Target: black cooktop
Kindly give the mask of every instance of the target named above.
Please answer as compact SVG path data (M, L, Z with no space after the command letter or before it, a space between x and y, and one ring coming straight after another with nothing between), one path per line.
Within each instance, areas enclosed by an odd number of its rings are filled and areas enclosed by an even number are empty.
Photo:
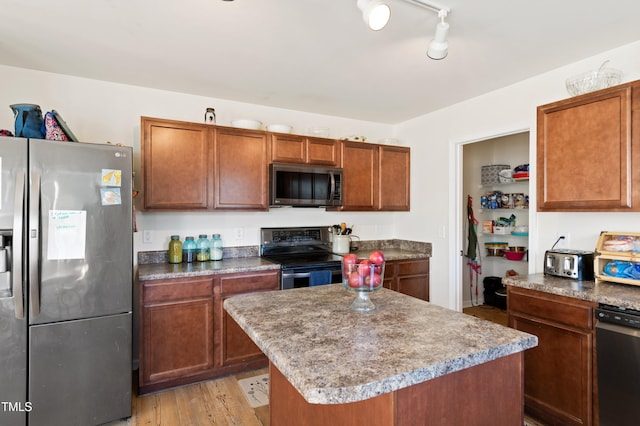
M342 257L331 253L331 245L328 225L318 227L298 227L276 228L261 228L261 242L260 255L266 259L281 265L283 269L322 267L340 267Z

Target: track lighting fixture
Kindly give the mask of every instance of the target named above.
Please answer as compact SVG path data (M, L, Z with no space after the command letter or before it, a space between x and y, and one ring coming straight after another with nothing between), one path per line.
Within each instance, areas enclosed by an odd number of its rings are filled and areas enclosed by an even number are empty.
M445 58L448 53L448 43L447 39L449 27L449 24L444 21L447 15L447 10L440 10L438 14L440 21L437 25L435 35L429 44L427 55L430 59L439 60Z
M389 20L390 16L390 7L379 0L357 0L357 6L362 12L363 19L370 29L377 31L385 27Z
M427 56L432 59L439 60L445 58L448 53L448 38L449 24L444 21L451 9L440 6L430 0L403 0L438 13L439 23L437 24L434 38L430 42L427 52ZM379 0L357 0L357 6L362 12L364 20L372 30L380 30L386 25L390 17L390 8Z

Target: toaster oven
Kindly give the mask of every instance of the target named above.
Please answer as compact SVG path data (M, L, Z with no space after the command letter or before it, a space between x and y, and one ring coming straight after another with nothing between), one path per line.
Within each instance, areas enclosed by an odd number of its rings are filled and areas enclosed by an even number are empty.
M594 251L589 251L562 249L553 249L545 251L544 264L544 274L549 275L569 278L577 280L594 280Z

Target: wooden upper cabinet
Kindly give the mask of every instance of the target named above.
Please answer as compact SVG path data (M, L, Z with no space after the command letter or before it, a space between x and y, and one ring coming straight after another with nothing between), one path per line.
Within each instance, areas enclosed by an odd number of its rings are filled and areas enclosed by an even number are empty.
M213 174L213 163L212 148L210 142L212 129L204 125L178 121L141 117L141 164L143 179L143 209L148 210L205 210L211 208L212 204Z
M276 162L325 165L336 166L340 164L339 156L340 152L339 147L339 142L336 140L320 138L313 138L297 135L271 134L271 161Z
M380 202L379 209L387 211L393 210L398 211L410 211L410 149L406 147L389 146L379 145L379 198Z
M370 211L378 209L379 196L378 177L379 168L378 161L379 150L377 145L359 142L343 141L341 153L343 173L343 204L340 210L351 210Z
M268 211L268 140L265 132L219 127L215 129L214 153L215 163L215 190L214 209L235 209Z
M640 142L638 132L638 100L640 83L634 82L538 107L537 112L537 211L640 211Z
M375 211L410 211L410 149L407 147L389 146L358 142L342 141L342 153L341 151L344 184L343 185L343 205L340 210Z

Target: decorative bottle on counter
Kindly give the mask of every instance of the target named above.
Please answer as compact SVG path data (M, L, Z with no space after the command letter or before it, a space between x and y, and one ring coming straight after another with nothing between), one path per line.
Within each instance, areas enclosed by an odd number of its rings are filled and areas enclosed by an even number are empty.
M223 243L221 239L220 234L213 234L212 239L210 245L210 259L215 261L222 260L223 256Z
M194 236L187 236L183 245L183 262L191 263L196 260L197 250L197 246L194 240Z
M197 257L196 255L197 260L201 262L208 261L210 257L209 254L209 241L205 234L200 234L196 244L197 246Z
M168 255L168 259L169 263L176 264L182 262L183 255L182 250L182 244L179 235L172 235L169 244Z

